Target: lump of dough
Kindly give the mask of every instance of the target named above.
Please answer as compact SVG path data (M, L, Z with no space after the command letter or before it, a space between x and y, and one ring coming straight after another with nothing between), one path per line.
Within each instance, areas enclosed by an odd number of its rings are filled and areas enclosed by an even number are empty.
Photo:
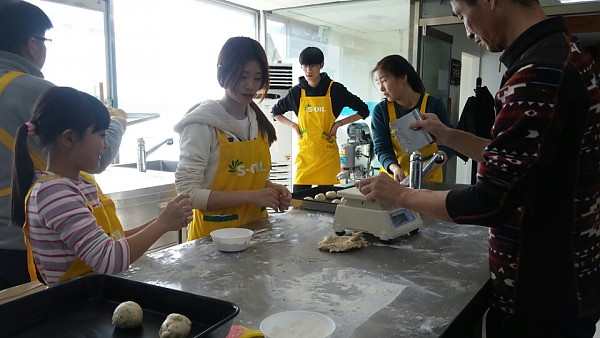
M327 191L325 195L327 199L336 199L337 197L337 195L336 191Z
M310 196L306 196L305 198L304 196L304 200L314 200L314 198Z
M174 313L170 313L162 324L159 330L159 338L183 338L187 337L191 329L191 322L185 315Z
M134 328L138 327L142 324L143 316L143 311L141 307L136 303L132 301L126 301L118 305L113 314L112 319L112 324L120 328Z
M317 244L320 250L327 250L330 252L340 252L367 247L368 243L364 238L361 232L356 232L349 236L327 236Z
M315 195L314 199L318 201L325 201L326 199L326 195L324 193L320 193L316 195Z
M340 204L342 202L341 199L336 199L338 198L334 199L330 202L336 204Z

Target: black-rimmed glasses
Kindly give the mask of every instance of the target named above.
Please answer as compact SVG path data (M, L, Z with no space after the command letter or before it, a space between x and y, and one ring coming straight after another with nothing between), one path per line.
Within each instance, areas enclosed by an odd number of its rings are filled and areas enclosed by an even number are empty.
M44 37L45 36L33 36L34 39L44 42L52 42L52 39Z

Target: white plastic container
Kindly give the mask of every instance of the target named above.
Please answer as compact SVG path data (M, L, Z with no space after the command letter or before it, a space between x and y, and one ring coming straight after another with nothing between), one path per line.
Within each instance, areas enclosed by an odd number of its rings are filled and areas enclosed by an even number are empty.
M253 231L248 229L242 228L224 228L222 229L215 230L210 233L210 235L213 241L216 246L217 250L227 252L233 252L242 251L248 248L252 237L254 233Z
M331 337L336 327L335 322L329 317L320 313L311 311L285 311L270 316L263 320L260 325L260 329L266 338L324 338Z

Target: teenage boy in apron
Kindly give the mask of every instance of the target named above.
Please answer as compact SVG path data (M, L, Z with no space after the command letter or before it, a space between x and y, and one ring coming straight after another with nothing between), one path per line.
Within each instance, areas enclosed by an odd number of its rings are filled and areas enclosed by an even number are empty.
M331 186L339 183L336 177L340 170L339 148L335 138L338 128L369 116L369 108L361 99L347 90L345 86L330 79L327 73L320 72L324 65L324 56L321 50L315 47L308 47L300 53L299 60L305 76L299 78L300 83L289 90L286 96L277 102L272 109L272 113L275 120L288 126L298 134L298 153L295 160L296 170L293 187L294 193L309 188L314 185L323 186ZM356 113L337 121L344 106L353 109ZM289 111L293 111L297 114L298 123L294 122L282 115Z

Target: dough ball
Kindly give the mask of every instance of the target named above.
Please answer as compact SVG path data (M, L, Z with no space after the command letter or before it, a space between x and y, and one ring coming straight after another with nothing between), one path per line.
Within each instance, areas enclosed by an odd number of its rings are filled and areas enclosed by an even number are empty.
M337 195L336 191L327 191L325 195L327 199L336 199L337 197Z
M314 200L314 198L310 196L306 196L305 198L304 196L304 200L310 200L310 201Z
M341 199L333 199L331 203L338 204L342 203L341 202Z
M345 204L347 200L345 197L342 197L341 200L341 204Z
M174 313L170 313L162 324L159 330L159 338L183 338L187 337L191 329L191 322L185 315Z
M320 193L316 195L315 195L314 199L318 201L325 201L326 199L326 195L324 193Z
M132 301L126 301L118 305L115 310L112 317L112 324L120 328L134 328L138 327L142 325L143 317L143 311L141 307L136 303Z

